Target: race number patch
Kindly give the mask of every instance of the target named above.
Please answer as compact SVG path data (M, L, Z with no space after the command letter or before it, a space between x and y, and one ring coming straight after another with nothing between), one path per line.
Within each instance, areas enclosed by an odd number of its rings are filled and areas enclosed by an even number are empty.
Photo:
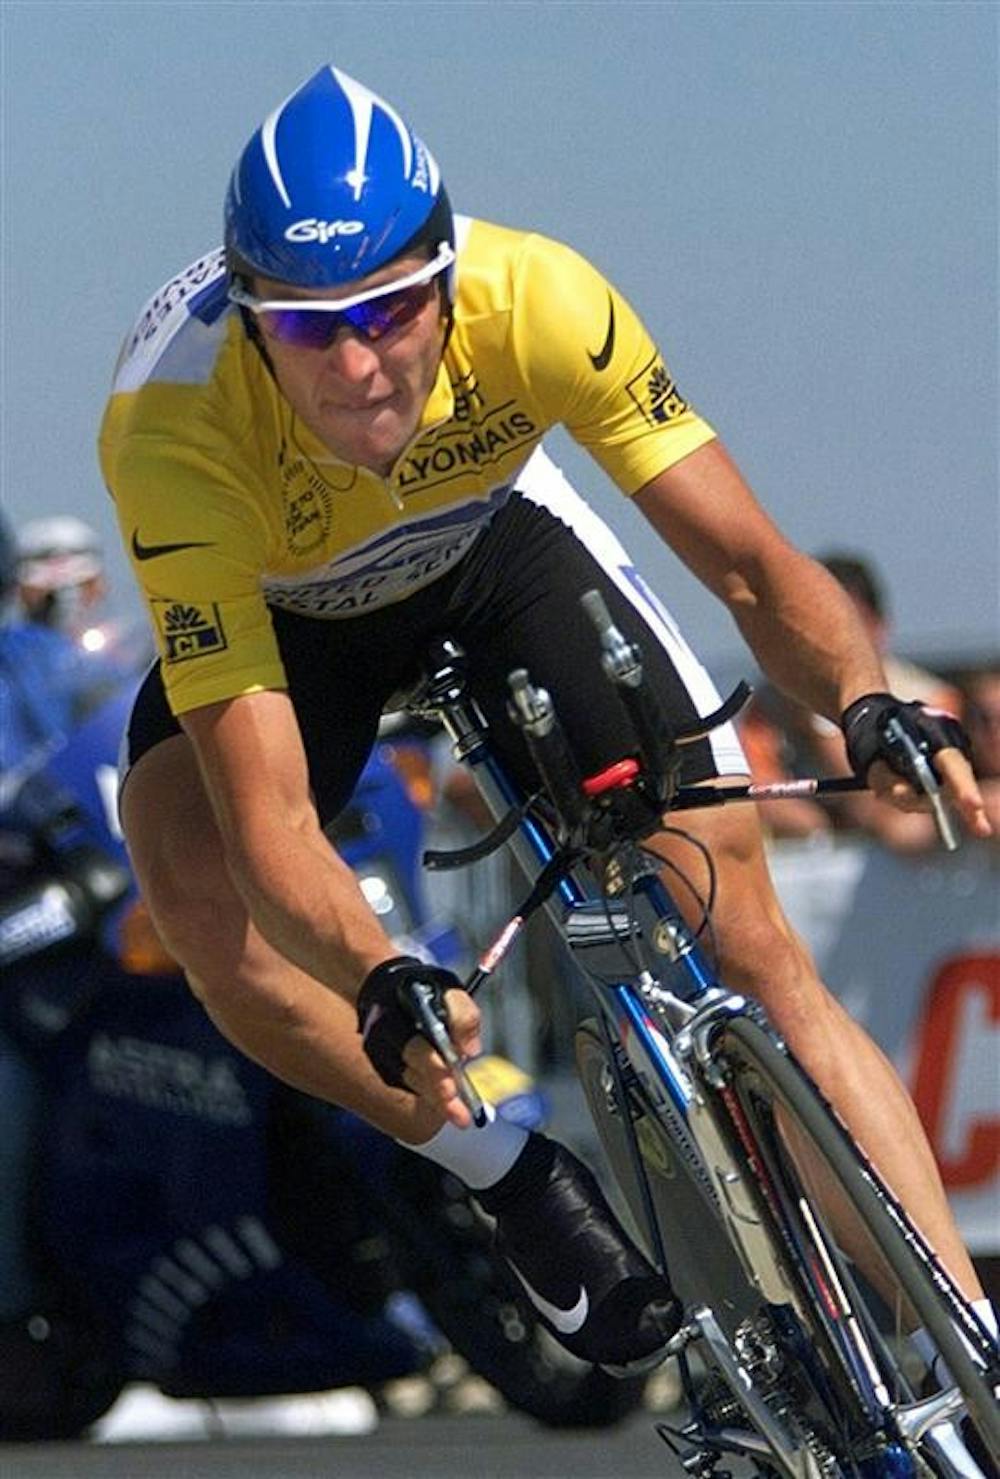
M160 635L164 659L168 663L178 663L227 649L227 643L218 606L214 603L208 606L200 606L176 601L154 600L152 604L154 618Z

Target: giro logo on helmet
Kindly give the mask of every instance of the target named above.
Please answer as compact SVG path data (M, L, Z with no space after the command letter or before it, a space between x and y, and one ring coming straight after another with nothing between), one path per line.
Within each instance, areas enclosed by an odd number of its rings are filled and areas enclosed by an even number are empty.
M285 239L292 242L319 242L324 244L339 236L351 236L365 230L365 223L359 220L342 220L326 221L308 217L295 222L284 231Z

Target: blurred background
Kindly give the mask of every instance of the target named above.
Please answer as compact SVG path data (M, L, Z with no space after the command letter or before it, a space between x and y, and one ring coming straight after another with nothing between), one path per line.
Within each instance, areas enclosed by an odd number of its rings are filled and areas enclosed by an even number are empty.
M685 395L715 424L774 516L805 549L858 544L878 560L893 594L897 641L909 651L945 659L979 656L996 639L998 566L996 448L996 8L986 5L917 4L507 3L154 3L14 3L3 4L2 495L12 519L72 510L106 536L114 600L135 601L95 459L95 434L120 341L143 303L172 274L220 241L222 196L234 158L258 121L324 60L332 60L396 103L436 153L459 210L564 238L594 260L642 310ZM727 616L642 529L593 465L558 436L553 450L622 532L706 660L732 660L740 651Z
M47 752L57 782L88 796L103 850L120 872L122 894L68 955L16 946L17 1002L33 1002L24 1076L0 1029L0 1101L9 1103L0 1150L0 1245L37 1154L37 1107L49 1109L42 1221L48 1271L69 1269L104 1303L95 1327L58 1302L21 1308L0 1277L0 1370L26 1373L23 1390L0 1386L0 1436L75 1436L109 1407L126 1377L140 1404L90 1430L107 1439L246 1431L368 1431L388 1411L497 1410L498 1373L478 1383L421 1309L374 1294L363 1315L374 1365L358 1374L359 1335L336 1301L327 1312L347 1364L320 1366L330 1390L362 1383L348 1413L267 1407L206 1418L203 1396L245 1356L242 1396L276 1392L269 1327L204 1329L175 1252L192 1241L180 1212L235 1229L229 1243L194 1237L205 1266L269 1277L267 1240L245 1210L266 1151L275 1089L214 1036L157 941L130 884L111 805L123 696L149 652L138 601L97 466L95 440L119 345L144 302L179 269L220 243L223 193L233 161L256 124L321 63L331 60L397 105L436 155L458 210L565 239L594 261L640 309L686 397L714 424L778 523L802 548L826 558L860 606L903 694L961 708L1000 837L1000 519L997 471L997 7L972 3L502 3L322 3L3 0L0 10L0 499L20 543L15 606L34 646L11 647L21 675L40 672L37 627L64 632L88 660L85 705L66 713ZM781 897L829 981L895 1059L914 1092L966 1236L995 1287L1000 1247L1000 844L979 843L944 856L926 818L901 819L857 797L829 810L794 802L764 811ZM467 841L482 822L440 744L406 734L385 737L339 838L377 909L401 909L397 934L415 930L448 964L467 965L501 925L521 885L501 859L420 892L415 869L423 845ZM500 1064L500 1092L596 1156L571 1070L573 1026L584 1005L539 921L489 1005L491 1047L529 1075ZM592 463L559 431L547 446L619 534L721 684L757 676L725 612L658 542ZM742 732L758 778L842 771L839 737L760 683ZM549 1404L547 1422L617 1421L641 1395L581 1387L555 1366L546 1389L507 1372L509 1405ZM0 749L0 894L44 881L32 839L2 829L11 763ZM385 1215L370 1186L356 1224L338 1226L340 1267L376 1237ZM309 1123L334 1159L338 1194L374 1150ZM430 1356L459 1362L408 1396L386 1373ZM45 1361L79 1372L82 1341L90 1372L70 1407ZM147 1219L124 1250L117 1239L122 1205ZM407 1240L373 1260L391 1284ZM112 1310L111 1359L92 1333ZM463 1320L497 1307L472 1291ZM312 1209L314 1189L295 1185L284 1195ZM160 984L137 999L135 976ZM664 1385L643 1400L669 1407Z

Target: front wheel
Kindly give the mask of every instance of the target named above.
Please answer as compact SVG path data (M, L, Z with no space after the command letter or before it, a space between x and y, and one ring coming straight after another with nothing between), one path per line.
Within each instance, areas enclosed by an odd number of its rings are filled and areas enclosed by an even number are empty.
M895 1453L918 1473L946 1475L974 1472L949 1456L941 1423L930 1423L927 1402L935 1393L934 1377L916 1358L909 1335L923 1327L935 1343L964 1404L968 1441L984 1474L1000 1459L1000 1416L994 1391L1000 1378L1000 1353L942 1268L809 1079L762 1025L750 1017L735 1017L720 1028L712 1053L726 1080L722 1093L737 1139L750 1149L763 1214L776 1233L791 1282L799 1290L798 1321L815 1343L829 1381L836 1421L828 1436L834 1449L855 1455L865 1450L866 1428L877 1437L869 1450L872 1473L890 1473Z

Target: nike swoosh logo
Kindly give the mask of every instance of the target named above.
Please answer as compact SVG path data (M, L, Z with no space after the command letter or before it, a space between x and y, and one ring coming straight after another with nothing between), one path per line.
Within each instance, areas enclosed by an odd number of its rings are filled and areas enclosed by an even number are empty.
M143 561L188 549L208 547L210 542L183 542L154 545L144 545L140 542L137 529L132 535L132 550L137 560Z
M589 1299L585 1287L581 1284L579 1297L574 1305L566 1310L548 1301L534 1289L513 1263L509 1264L523 1286L530 1301L541 1314L562 1334L574 1334L581 1329L587 1318L589 1311Z
M595 370L600 372L607 368L611 360L614 348L615 336L615 321L613 301L609 292L609 318L606 338L599 352L595 355L588 351L588 355Z

